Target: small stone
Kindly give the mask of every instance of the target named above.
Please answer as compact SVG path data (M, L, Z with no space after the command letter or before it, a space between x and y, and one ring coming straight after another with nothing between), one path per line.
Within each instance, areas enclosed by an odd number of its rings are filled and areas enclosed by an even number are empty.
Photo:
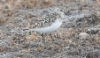
M79 39L87 39L91 36L89 34L85 32L81 32L79 35Z

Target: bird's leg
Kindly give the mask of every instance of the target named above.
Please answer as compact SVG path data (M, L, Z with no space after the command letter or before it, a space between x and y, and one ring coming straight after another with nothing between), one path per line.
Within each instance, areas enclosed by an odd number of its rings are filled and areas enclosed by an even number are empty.
M40 35L42 36L43 42L44 44L45 42L45 34Z
M32 31L28 31L30 36L31 34L32 36Z
M52 40L53 42L54 40L51 33L50 32L50 36Z

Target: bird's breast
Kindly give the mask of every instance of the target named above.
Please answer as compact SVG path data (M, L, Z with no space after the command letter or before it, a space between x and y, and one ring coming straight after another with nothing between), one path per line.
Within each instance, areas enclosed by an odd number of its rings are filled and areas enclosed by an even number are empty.
M63 23L58 20L57 20L50 26L41 28L37 28L32 31L36 31L40 33L49 33L55 31L59 28L60 28L60 27L62 24Z

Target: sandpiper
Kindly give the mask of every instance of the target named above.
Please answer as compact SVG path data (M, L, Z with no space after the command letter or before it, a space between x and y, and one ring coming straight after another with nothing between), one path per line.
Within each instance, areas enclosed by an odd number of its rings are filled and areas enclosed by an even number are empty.
M46 17L41 20L38 20L35 22L33 27L35 28L29 29L27 30L34 31L44 34L45 33L50 33L56 31L59 27L60 29L60 27L64 21L64 12L60 11L60 9L59 8L55 8L54 13L46 14L48 15L44 16Z

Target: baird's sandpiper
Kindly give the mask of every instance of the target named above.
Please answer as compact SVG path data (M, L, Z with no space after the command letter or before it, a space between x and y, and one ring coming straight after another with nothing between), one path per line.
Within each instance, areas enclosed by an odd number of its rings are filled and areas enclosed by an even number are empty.
M34 25L32 29L29 29L27 30L34 31L44 34L45 33L50 33L56 31L59 27L60 29L60 27L65 20L64 19L64 12L62 12L59 8L55 8L54 12L46 15L45 18L44 18L40 20L36 20L36 23L35 21Z

